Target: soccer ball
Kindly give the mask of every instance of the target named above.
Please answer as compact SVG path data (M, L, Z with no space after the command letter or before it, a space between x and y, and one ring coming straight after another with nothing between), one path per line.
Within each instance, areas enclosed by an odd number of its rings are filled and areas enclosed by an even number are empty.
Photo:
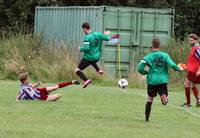
M123 89L127 87L128 85L128 81L125 79L120 79L118 82L118 86Z

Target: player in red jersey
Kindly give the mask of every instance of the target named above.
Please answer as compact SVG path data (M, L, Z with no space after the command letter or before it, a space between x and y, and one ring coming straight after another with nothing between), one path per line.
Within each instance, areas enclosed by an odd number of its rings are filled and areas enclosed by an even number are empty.
M196 106L199 107L200 107L200 101L198 89L197 90L196 84L200 84L200 46L198 42L198 36L195 34L190 34L188 37L188 41L191 47L191 49L190 53L188 57L187 66L187 76L184 83L185 89L185 94L187 102L182 105L182 106L191 107L190 91L190 87L192 86L192 90L194 95L196 99Z

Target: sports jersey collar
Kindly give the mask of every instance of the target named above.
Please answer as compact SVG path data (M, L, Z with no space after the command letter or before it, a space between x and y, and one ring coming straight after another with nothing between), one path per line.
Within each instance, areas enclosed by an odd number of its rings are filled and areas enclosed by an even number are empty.
M30 84L27 84L27 85L23 83L22 82L20 86L30 86Z
M94 33L92 31L89 33L85 35L88 35Z
M161 50L159 50L152 50L152 52L157 52Z

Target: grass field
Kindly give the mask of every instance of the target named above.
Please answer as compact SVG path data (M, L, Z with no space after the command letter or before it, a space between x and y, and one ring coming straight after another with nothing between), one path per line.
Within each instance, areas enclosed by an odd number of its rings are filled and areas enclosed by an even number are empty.
M37 101L25 102L16 102L15 99L18 89L18 82L12 81L0 81L0 138L25 138L29 137L38 138L199 138L200 132L200 108L196 108L193 103L193 107L189 109L179 107L184 101L184 96L183 92L170 89L169 91L170 97L169 105L165 106L161 105L158 97L157 97L153 106L150 121L148 123L144 121L144 106L146 98L146 94L145 89L125 89L124 91L116 87L105 87L91 86L86 89L83 89L79 86L66 87L57 91L62 94L62 98L58 102L50 103Z

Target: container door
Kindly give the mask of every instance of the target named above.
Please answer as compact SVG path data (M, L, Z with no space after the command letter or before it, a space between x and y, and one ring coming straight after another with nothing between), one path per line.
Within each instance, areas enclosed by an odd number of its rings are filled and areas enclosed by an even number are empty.
M134 8L124 8L108 7L104 10L103 17L103 30L110 30L112 34L120 34L120 45L121 49L120 51L121 67L122 77L128 77L130 70L137 70L137 65L141 58L150 51L151 44L153 36L159 37L161 41L161 44L166 44L169 39L173 33L173 14L174 14L173 10L167 9L156 9ZM111 77L118 77L119 72L118 65L118 53L116 45L112 45L105 43L102 60L104 67L107 71Z
M120 57L121 71L122 77L128 77L129 71L132 65L132 60L134 60L135 51L137 51L139 44L139 40L138 33L137 28L138 30L138 17L136 13L132 10L128 10L116 9L109 8L104 11L103 26L104 30L108 30L111 31L111 35L116 34L120 34ZM118 50L116 45L106 44L104 48L102 60L104 67L109 73L110 77L119 77L118 58Z

